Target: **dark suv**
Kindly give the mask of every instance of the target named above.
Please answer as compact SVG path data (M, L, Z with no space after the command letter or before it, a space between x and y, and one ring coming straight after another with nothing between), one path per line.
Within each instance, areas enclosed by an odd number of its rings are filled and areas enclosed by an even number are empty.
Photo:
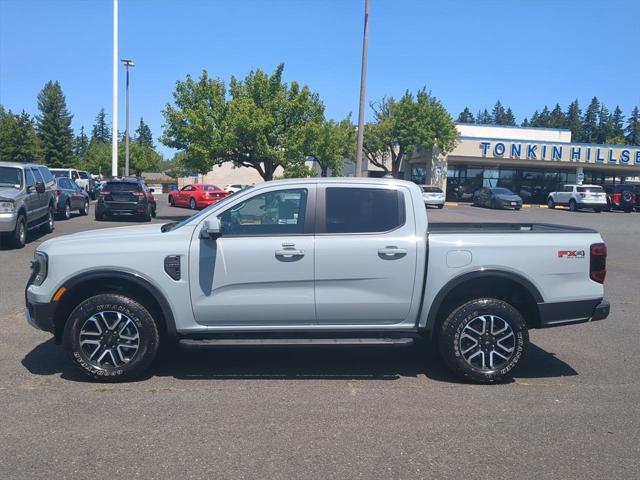
M614 185L606 185L604 186L607 197L607 210L622 210L626 212L630 212L639 208L638 200L638 196L634 185L620 184Z
M116 214L126 214L135 215L145 221L150 221L152 217L156 217L156 203L152 193L154 189L149 189L142 179L128 177L124 178L113 179L105 183L102 187L96 204L95 213L96 220L101 221L106 217Z

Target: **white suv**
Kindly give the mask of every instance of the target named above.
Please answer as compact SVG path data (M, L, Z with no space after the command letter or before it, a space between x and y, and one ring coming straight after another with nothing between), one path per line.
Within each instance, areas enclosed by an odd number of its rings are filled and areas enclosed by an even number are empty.
M605 190L600 186L596 185L582 184L584 185L566 185L558 191L549 193L547 201L548 207L552 209L557 205L568 206L571 211L576 211L580 209L592 209L598 213L607 208L607 202Z

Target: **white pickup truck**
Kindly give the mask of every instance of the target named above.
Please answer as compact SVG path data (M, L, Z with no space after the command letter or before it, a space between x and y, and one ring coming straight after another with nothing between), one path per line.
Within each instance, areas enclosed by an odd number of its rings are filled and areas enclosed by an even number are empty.
M161 342L177 341L184 346L273 345L338 345L407 344L421 338L438 350L445 364L454 372L476 382L494 382L508 375L525 354L529 341L527 330L607 318L610 304L603 300L603 284L606 272L606 248L599 233L589 229L541 224L428 224L421 187L405 181L378 179L332 179L322 178L268 182L239 192L181 222L94 230L48 240L38 247L26 291L26 318L31 325L52 333L82 370L94 379L130 379L148 371Z

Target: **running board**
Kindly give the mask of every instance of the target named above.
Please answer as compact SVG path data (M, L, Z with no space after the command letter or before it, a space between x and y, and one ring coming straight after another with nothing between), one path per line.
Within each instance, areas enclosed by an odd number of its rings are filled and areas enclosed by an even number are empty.
M412 345L414 340L406 337L396 338L387 338L366 337L362 338L218 338L196 339L183 339L179 340L179 345L188 348L213 347L255 347L264 346L268 347L325 346L357 346L382 345L391 346Z

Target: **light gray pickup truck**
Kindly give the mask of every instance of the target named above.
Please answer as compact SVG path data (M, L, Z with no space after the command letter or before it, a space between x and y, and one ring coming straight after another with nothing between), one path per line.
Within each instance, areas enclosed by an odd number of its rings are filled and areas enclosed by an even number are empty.
M339 345L406 344L420 338L438 350L445 364L456 374L477 382L495 382L508 375L524 356L529 343L528 330L607 318L610 304L603 300L603 284L606 272L606 248L599 233L589 229L538 224L428 224L421 187L405 181L377 179L331 179L321 178L269 182L243 190L181 222L87 231L46 241L37 249L26 291L26 319L33 326L52 333L82 370L94 379L128 379L142 375L149 369L161 342L177 341L184 346L273 345Z

